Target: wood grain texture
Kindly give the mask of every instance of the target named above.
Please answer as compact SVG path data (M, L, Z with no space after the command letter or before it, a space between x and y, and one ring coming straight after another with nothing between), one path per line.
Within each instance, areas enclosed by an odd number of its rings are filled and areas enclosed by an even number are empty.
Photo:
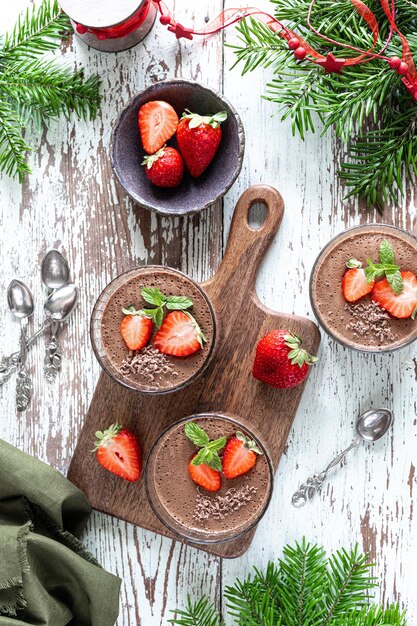
M286 390L275 390L254 380L251 375L254 345L272 328L285 328L301 336L307 350L313 354L317 352L320 336L316 325L309 320L291 315L272 312L259 302L255 289L255 281L259 266L280 225L284 209L282 197L276 190L265 185L256 185L245 191L238 202L234 213L224 258L216 274L203 286L211 301L217 318L216 346L213 360L200 378L179 392L161 396L152 396L133 392L116 384L105 372L101 375L67 475L87 496L94 508L170 537L174 536L158 519L153 512L145 492L143 475L138 483L123 482L100 467L91 451L95 433L122 419L123 425L137 435L142 444L145 459L157 437L168 426L179 419L195 414L220 411L246 419L267 443L274 466L278 466L305 384ZM254 535L252 531L236 541L223 544L205 546L205 550L218 556L233 558L240 556L248 549ZM261 227L256 230L248 225L249 210L255 204L263 204L266 208L266 217Z
M43 297L40 281L40 261L46 250L57 245L68 257L81 292L80 305L62 335L64 354L63 371L56 386L47 385L42 378L43 345L40 341L29 353L29 364L34 377L35 398L29 412L22 416L15 415L12 383L0 391L1 437L66 472L101 370L88 343L88 322L95 299L112 277L138 263L163 263L183 270L197 280L205 280L217 270L238 196L251 184L264 183L280 189L287 207L282 225L266 256L257 279L257 292L262 302L275 310L311 316L308 289L309 272L321 246L346 227L373 221L387 221L417 234L417 192L410 185L404 198L386 208L382 217L343 199L346 192L335 175L345 150L330 132L321 138L320 127L303 142L292 134L289 121L281 122L274 106L260 98L272 76L269 69L240 77L239 67L229 71L234 59L233 51L221 45L237 41L235 31L192 42L178 41L158 24L146 40L132 50L115 55L98 53L75 41L65 44L56 56L72 66L84 65L87 75L98 72L103 80L103 105L95 124L59 118L40 133L29 126L26 137L36 147L29 157L33 173L22 186L0 175L0 252L3 266L0 275L0 342L5 353L17 349L18 329L7 310L5 295L9 281L16 276L28 282L36 298L35 322L40 322ZM417 518L415 513L417 422L417 362L414 346L393 354L373 356L351 353L323 335L319 365L312 370L278 470L272 502L245 557L227 562L103 514L94 514L83 540L106 568L124 577L118 626L166 626L170 609L203 592L220 605L223 587L281 554L283 544L305 536L330 550L358 542L375 559L375 573L383 579L377 599L398 599L407 607L410 625L417 623L417 594L413 576L417 546ZM109 140L113 122L130 97L153 81L181 76L205 83L223 92L239 112L245 127L246 149L242 174L221 205L200 216L184 219L162 219L132 206L113 180L109 160ZM291 508L291 494L305 476L321 467L350 440L357 413L383 403L394 410L395 422L392 433L373 447L364 446L334 475L322 494L302 511ZM180 23L200 25L227 7L236 6L236 0L169 1ZM16 0L3 6L0 30L8 28L29 0ZM256 5L271 11L269 0L257 0Z

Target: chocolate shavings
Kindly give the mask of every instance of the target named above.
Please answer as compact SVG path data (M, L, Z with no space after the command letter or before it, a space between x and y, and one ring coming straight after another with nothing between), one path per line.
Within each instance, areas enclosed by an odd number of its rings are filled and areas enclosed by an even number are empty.
M197 491L195 511L193 516L195 520L201 523L210 518L222 520L235 511L246 505L252 500L252 496L257 492L257 488L253 485L245 484L238 489L234 488L228 489L224 496L217 495L213 496L203 495L198 489Z
M369 334L374 336L381 342L391 342L395 341L396 337L391 328L391 319L389 313L380 307L376 301L362 302L346 305L346 309L350 312L354 319L347 324L347 329L352 331L358 336L364 336Z

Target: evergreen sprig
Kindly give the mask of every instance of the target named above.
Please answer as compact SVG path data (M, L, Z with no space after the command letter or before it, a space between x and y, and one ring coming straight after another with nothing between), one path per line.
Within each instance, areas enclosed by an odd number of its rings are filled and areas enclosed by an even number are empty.
M100 102L99 88L100 82L96 75L85 79L82 70L74 70L68 66L59 65L53 60L38 58L43 54L58 48L63 38L71 32L70 20L59 8L57 0L43 0L39 7L33 6L19 17L11 33L6 34L0 42L0 170L22 182L26 174L31 173L25 155L31 148L22 136L29 121L39 126L50 118L63 114L67 117L74 112L81 119L95 118Z
M376 580L370 573L372 565L367 562L366 556L360 553L357 547L350 551L342 549L327 557L323 548L316 545L311 545L304 540L300 543L284 547L283 558L276 563L269 562L264 572L255 568L254 574L243 581L237 580L233 586L227 587L225 592L227 612L233 619L236 626L406 626L405 615L396 604L387 608L370 604L370 592L376 586ZM168 622L181 626L223 626L224 622L220 614L205 596L204 597L194 602L189 598L185 609L175 611L176 617Z
M378 59L355 66L346 66L340 74L325 74L322 68L306 62L297 62L283 39L264 24L253 18L248 18L237 25L239 44L232 46L236 56L236 64L241 64L243 74L261 67L270 69L272 75L264 97L278 105L283 119L291 118L293 134L297 133L304 139L306 132L314 131L318 117L325 133L331 126L347 147L347 159L340 167L339 175L350 190L347 197L358 196L365 199L368 207L376 206L380 209L389 201L397 202L398 194L404 193L404 178L415 180L417 173L417 104L406 90L399 75L388 68L386 62ZM320 0L312 18L317 29L336 41L366 49L372 45L372 36L368 26L355 10L350 0ZM336 56L347 57L356 53L326 42L308 29L306 20L311 0L270 0L274 3L276 16L292 30L299 33L314 49L323 54L334 52ZM413 55L417 60L417 5L409 0L397 0L396 5L396 22L407 38ZM381 48L385 42L389 26L379 0L369 0L367 4L379 21L380 37L375 49ZM385 52L389 56L398 56L400 52L399 38L395 36Z

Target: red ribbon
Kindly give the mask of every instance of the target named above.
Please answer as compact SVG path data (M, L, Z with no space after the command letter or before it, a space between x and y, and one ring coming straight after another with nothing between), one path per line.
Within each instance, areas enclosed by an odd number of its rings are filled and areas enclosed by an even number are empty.
M146 0L145 4L139 8L136 13L123 22L115 26L106 28L92 28L76 22L76 31L81 35L87 33L87 32L96 36L98 40L114 39L124 37L134 31L142 25L146 19L148 15L152 0Z

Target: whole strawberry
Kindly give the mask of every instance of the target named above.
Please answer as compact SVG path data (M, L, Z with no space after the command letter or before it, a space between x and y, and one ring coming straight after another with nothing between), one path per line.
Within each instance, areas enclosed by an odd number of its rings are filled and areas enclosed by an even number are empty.
M164 147L154 154L144 158L142 165L146 165L145 173L149 180L156 186L164 188L172 188L176 187L182 182L184 171L184 164L181 156L175 148L169 147Z
M303 381L306 377L309 370L309 366L313 364L318 360L317 357L311 355L301 347L301 338L295 334L285 330L273 330L261 339L257 345L256 352L252 374L257 379L273 387L282 389L294 387Z
M211 116L203 116L185 111L178 125L176 136L178 147L184 160L189 173L194 177L199 177L206 169L213 159L218 149L222 136L222 132L220 124L227 119L227 112L223 111Z

